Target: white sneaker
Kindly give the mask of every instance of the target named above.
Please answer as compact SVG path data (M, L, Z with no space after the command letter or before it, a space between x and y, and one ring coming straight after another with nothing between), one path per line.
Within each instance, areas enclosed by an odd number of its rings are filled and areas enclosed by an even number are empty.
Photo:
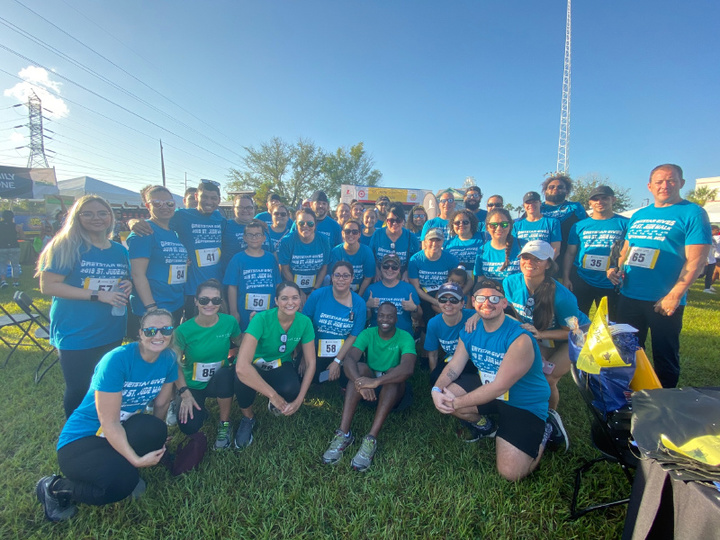
M166 416L166 426L172 426L177 425L177 415L179 408L180 397L178 396L172 400L168 408Z
M716 291L714 289L710 288L706 289L704 289L703 292L709 294L716 294Z

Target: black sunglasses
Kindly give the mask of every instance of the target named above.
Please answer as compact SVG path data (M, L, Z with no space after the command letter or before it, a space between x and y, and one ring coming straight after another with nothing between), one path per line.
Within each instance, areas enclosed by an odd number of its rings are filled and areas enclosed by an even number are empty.
M382 269L387 270L391 270L395 271L399 270L399 266L397 265L391 264L387 264L387 263L382 265Z
M453 222L453 223L455 226L459 226L461 225L466 226L470 225L470 221L468 220L458 220Z
M345 229L342 231L346 234L353 235L358 235L360 234L360 230L358 229Z
M437 299L440 304L444 304L448 302L455 305L459 304L462 301L454 297L444 296Z
M287 342L288 338L287 334L284 334L280 336L281 345L278 348L278 352L282 353L286 352L287 348Z
M221 304L223 300L219 297L215 297L211 298L207 297L199 297L197 300L199 304L204 306L209 304L210 303L211 303L216 306Z
M509 223L508 221L504 221L502 222L491 222L487 224L488 228L495 230L498 226L504 229L508 228L509 227Z
M153 337L159 332L164 336L168 336L172 335L174 328L173 326L166 326L161 328L153 327L149 327L141 329L145 337Z

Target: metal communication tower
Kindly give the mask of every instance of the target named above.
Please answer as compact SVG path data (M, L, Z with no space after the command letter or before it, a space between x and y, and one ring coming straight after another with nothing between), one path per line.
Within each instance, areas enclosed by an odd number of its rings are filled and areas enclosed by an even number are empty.
M571 0L567 0L566 28L563 77L561 110L558 151L557 166L556 172L567 173L569 166L570 113L571 70Z
M27 164L27 168L40 167L49 168L48 162L45 154L44 141L43 125L42 106L41 101L34 91L32 91L28 99L29 119L28 126L30 130L30 153Z

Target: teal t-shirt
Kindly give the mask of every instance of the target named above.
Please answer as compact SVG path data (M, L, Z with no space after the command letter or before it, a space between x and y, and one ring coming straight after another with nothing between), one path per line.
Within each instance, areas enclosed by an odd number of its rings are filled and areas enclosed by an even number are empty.
M283 330L278 319L278 307L267 311L257 313L250 322L246 332L256 338L258 342L252 362L262 359L266 362L272 362L279 359L282 363L291 362L292 353L298 344L305 344L314 341L315 335L311 319L302 313L296 313L295 318L287 332ZM281 353L281 345L286 345Z
M416 354L416 349L413 337L407 332L401 329L396 328L394 336L387 340L381 338L377 327L364 329L357 338L353 346L364 352L367 352L368 365L372 370L383 373L399 365L403 354Z

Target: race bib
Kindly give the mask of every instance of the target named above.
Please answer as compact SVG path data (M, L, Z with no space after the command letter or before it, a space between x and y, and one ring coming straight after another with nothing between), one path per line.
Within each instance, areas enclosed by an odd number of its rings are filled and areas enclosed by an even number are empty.
M298 275L296 274L294 278L295 283L302 289L305 289L313 287L315 285L316 275Z
M84 280L83 288L86 289L101 291L111 291L114 286L118 284L120 280L116 278L91 278L89 277Z
M343 339L320 339L318 342L318 357L333 357L337 355L343 345L344 341Z
M496 373L490 373L481 371L479 372L481 380L483 385L490 383L494 381L496 377ZM507 401L509 396L509 390L502 395L495 398L502 401Z
M222 361L218 362L206 363L201 363L197 362L193 364L192 380L198 382L208 382L219 368L221 367Z
M131 412L124 411L120 410L120 422L122 423L126 421L131 417L138 413L142 412L142 408L138 409L138 410ZM96 432L96 436L105 438L103 430L101 425Z
M609 256L594 255L588 254L584 256L582 263L582 268L587 270L600 271L604 272L608 270Z
M440 286L441 285L431 285L433 286L423 287L421 288L427 293L431 293L436 291L439 290Z
M280 367L282 363L280 359L274 360L269 362L262 358L258 358L253 362L255 366L259 369L266 370L272 370Z
M187 272L187 264L172 264L169 268L169 273L168 284L182 284L186 282Z
M631 266L649 269L654 269L659 253L659 249L632 247L625 264Z
M217 265L220 261L220 248L207 248L205 249L200 249L195 251L196 255L197 263L198 267L207 267Z
M270 294L247 293L245 296L245 309L251 311L263 311L268 309L270 304Z

